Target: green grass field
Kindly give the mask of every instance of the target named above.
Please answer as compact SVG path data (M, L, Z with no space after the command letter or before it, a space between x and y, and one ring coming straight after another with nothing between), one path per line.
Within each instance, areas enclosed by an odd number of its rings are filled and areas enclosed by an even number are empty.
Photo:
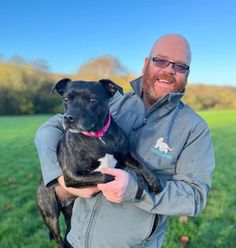
M37 210L35 203L35 191L39 182L40 172L37 154L33 143L33 139L35 132L39 125L49 118L49 116L24 116L20 117L0 117L0 247L3 248L49 248L55 247L48 239L47 232ZM209 112L201 112L200 115L204 117L209 124L212 133L216 155L216 162L217 162L212 189L206 208L198 217L190 218L185 222L181 222L177 216L170 219L169 226L166 238L164 242L164 248L171 248L184 247L179 240L182 235L188 236L190 240L188 247L195 248L236 248L236 185L235 181L236 175L236 111L213 111Z

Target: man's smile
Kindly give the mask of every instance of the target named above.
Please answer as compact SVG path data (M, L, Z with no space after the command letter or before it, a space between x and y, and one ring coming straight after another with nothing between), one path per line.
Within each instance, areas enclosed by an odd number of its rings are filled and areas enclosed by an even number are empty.
M165 84L170 85L171 83L171 81L162 79L157 79L157 81L161 84L167 85Z

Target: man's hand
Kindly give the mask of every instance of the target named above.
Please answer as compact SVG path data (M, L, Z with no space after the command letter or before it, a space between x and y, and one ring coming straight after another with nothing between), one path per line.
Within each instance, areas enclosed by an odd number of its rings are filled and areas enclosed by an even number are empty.
M104 169L98 170L102 173L113 175L115 178L114 180L105 184L99 184L98 183L97 188L102 191L103 194L106 199L112 202L119 203L121 203L123 200L124 199L127 188L128 187L129 175L126 171L118 169L111 168L108 168Z
M76 196L84 198L90 198L100 191L97 187L92 187L77 189L79 188L66 187L65 183L64 178L65 177L61 176L57 179L60 186L56 186L55 189L57 195L61 200L69 197L70 196Z

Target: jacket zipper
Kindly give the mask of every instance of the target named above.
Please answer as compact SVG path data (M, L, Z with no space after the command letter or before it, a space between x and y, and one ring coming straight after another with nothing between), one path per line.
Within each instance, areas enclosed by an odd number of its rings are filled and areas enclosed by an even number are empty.
M156 214L153 221L152 229L151 229L149 234L148 234L146 238L143 242L141 247L144 248L146 247L146 243L151 239L152 235L154 235L155 232L160 223L160 218L159 214Z
M85 236L85 248L89 248L90 246L91 236L93 224L101 206L103 198L101 193L98 197L97 201L96 201L92 211L92 213L90 217L88 226Z

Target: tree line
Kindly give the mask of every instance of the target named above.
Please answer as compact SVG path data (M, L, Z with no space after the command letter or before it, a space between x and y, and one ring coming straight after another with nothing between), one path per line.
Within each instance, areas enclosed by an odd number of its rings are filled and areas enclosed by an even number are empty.
M48 113L58 111L59 100L54 96L50 96L49 92L53 84L53 80L50 74L44 71L35 68L30 65L22 65L14 64L10 63L0 62L0 115L7 115L30 114Z
M50 94L51 89L56 82L64 77L68 77L75 80L98 80L102 78L108 78L119 84L127 92L131 90L129 83L132 80L136 78L136 76L129 72L116 58L109 56L102 56L94 59L82 65L75 74L70 75L62 74L54 74L49 72L49 68L46 61L42 60L38 60L27 62L18 56L15 57L7 61L0 60L0 115L12 115L54 113L62 112L61 98L56 94ZM188 104L195 110L218 109L236 109L236 88L193 84L189 83L186 90L187 94L183 98L184 102Z

